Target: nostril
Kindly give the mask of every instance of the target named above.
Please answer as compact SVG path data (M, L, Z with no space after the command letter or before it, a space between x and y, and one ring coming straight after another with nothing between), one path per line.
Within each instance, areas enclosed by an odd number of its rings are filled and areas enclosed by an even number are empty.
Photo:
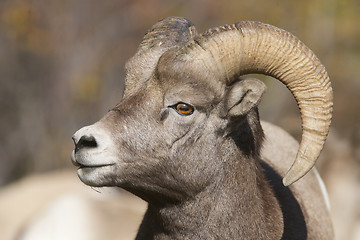
M75 153L83 148L87 147L88 148L93 148L97 147L97 143L95 138L92 136L85 135L80 138L80 139L75 145Z

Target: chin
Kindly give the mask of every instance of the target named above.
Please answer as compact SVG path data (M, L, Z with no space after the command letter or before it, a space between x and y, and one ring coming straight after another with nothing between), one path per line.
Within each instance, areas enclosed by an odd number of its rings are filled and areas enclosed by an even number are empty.
M78 169L77 174L81 181L86 184L90 186L97 187L111 186L115 186L113 173L114 171L114 167L115 166L111 165L110 166L96 167L81 167Z

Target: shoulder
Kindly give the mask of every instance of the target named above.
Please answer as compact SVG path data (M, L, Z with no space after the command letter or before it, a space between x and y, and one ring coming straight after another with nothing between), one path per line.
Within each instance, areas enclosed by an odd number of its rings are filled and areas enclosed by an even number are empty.
M262 158L271 166L283 177L295 159L299 146L299 144L291 135L281 128L268 122L262 121L261 122L265 137L261 153Z
M265 135L265 139L261 153L261 156L264 162L262 165L265 173L272 186L273 190L277 196L278 200L286 209L282 210L294 212L296 204L301 209L306 225L307 236L311 239L331 239L332 232L332 228L329 215L329 201L325 187L315 167L301 179L287 188L282 185L281 179L286 173L295 159L299 146L298 142L289 134L284 130L279 127L267 122L261 122ZM322 228L314 227L315 226L322 226ZM288 201L292 199L294 201Z

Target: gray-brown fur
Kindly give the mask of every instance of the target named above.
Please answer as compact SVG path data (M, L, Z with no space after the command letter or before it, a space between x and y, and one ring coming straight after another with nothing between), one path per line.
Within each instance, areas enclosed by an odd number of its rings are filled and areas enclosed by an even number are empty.
M157 49L156 34L154 38L148 36L140 46L139 51L127 66L127 90L121 102L96 124L78 132L74 136L75 145L83 145L73 153L73 162L80 167L78 174L82 181L93 186L116 186L126 189L148 202L149 206L139 230L138 239L332 239L331 224L319 184L313 171L289 188L283 186L281 180L290 164L295 159L298 146L291 137L276 127L265 123L261 126L257 106L265 89L264 84L256 79L238 79L229 83L219 80L214 69L208 69L208 59L204 59L204 64L189 65L185 55L177 50L193 38L192 25L187 20L175 18L180 24L178 30L180 34L161 35L161 42L170 39L164 49ZM110 136L117 160L105 166L97 163L96 167L88 166L87 154L102 146L98 137L91 132L99 129ZM179 103L189 104L195 109L188 115L179 113L174 106ZM148 34L156 33L158 25L160 30L172 31L160 24L155 26ZM151 60L148 67L144 61L136 62L142 55ZM170 21L172 27L174 18L160 22Z

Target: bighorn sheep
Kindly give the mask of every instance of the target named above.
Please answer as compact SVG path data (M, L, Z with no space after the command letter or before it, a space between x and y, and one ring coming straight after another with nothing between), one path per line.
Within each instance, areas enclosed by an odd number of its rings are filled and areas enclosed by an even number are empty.
M98 122L77 131L73 137L75 148L72 154L72 161L78 167L78 177L89 186L116 186L127 190L148 202L148 207L136 239L332 239L332 228L322 191L321 182L312 168L320 153L327 135L332 115L332 90L327 72L313 52L290 33L270 25L247 21L211 29L199 35L190 21L184 18L172 17L158 22L147 32L136 53L126 65L126 87L122 101ZM296 155L297 145L291 137L275 126L265 123L260 124L257 107L265 88L263 83L255 79L241 79L242 74L259 73L273 76L285 84L297 100L302 118L302 140ZM296 159L289 171L285 170L292 159ZM289 188L285 187L307 175Z

